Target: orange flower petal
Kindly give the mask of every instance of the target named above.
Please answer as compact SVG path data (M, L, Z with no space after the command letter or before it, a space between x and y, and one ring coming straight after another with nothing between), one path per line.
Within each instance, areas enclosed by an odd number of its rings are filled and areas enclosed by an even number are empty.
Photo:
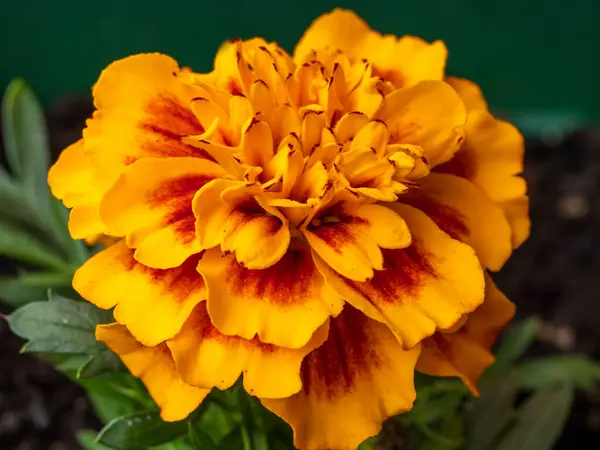
M299 348L305 346L313 334L327 319L330 315L338 315L343 303L333 289L327 285L314 265L309 250L303 247L292 245L281 259L271 267L261 270L248 269L239 264L233 255L223 256L219 250L213 249L206 251L198 266L198 271L204 276L208 290L208 311L215 326L224 334L235 335L251 340L257 335L262 342L290 348Z
M488 197L502 208L512 228L512 243L514 248L519 246L529 237L530 225L528 214L529 201L526 192L526 181L519 176L523 169L524 140L518 130L511 124L494 118L480 105L471 107L465 129L466 138L461 148L450 161L436 168L436 171L453 174L470 180L483 190ZM474 101L466 97L467 106ZM474 94L465 94L459 90L462 95L476 96Z
M378 433L382 424L387 418L410 409L416 397L413 381L415 363L420 351L419 346L406 352L385 325L368 318L347 304L341 314L330 322L329 338L325 343L307 356L302 363L301 374L303 390L291 397L282 399L261 399L263 405L287 421L294 430L294 446L307 450L344 449L354 449L365 439Z
M423 81L413 86L396 90L385 96L382 109L377 113L377 117L385 121L388 126L390 143L418 145L423 149L426 160L433 167L450 159L457 150L463 139L463 127L467 119L465 107L457 93L447 84L441 81Z
M417 370L432 376L458 376L474 394L478 394L477 383L484 371L494 362L495 358L490 351L501 331L512 318L515 312L515 306L497 288L490 277L486 274L486 296L483 304L468 316L467 322L457 331L452 333L438 332L422 342L422 351L417 364Z
M184 157L189 156L207 158L207 153L181 142L181 137L201 134L205 131L190 109L191 100L204 94L202 90L180 81L176 75L180 68L171 57L159 54L140 54L114 62L103 71L93 90L94 102L97 110L84 132L86 145L103 177L117 177L126 166L143 157Z
M76 272L73 281L74 288L83 297L102 309L110 309L116 305L114 312L115 319L126 326L143 345L152 346L172 337L178 332L195 306L206 298L203 278L196 271L198 256L191 257L179 267L166 270L152 269L139 263L134 259L132 250L130 250L123 240L93 256Z
M452 237L471 246L476 252L483 265L492 270L499 270L512 253L511 232L510 226L502 210L497 206L473 184L462 178L447 174L432 173L427 177L419 181L420 187L401 197L401 202L416 207L428 215L438 226L442 230Z
M393 209L405 219L413 236L412 244L405 249L383 250L384 259L383 270L376 270L372 278L363 282L357 282L339 275L332 270L318 257L314 260L327 280L344 299L374 319L388 324L405 348L410 348L439 329L447 329L454 325L463 314L471 312L483 302L484 292L483 272L474 252L470 247L451 238L437 227L433 221L420 211L407 205L394 204Z
M324 342L327 338L328 326L327 322L318 329L307 344L299 349L289 349L263 343L257 338L248 340L235 336L228 336L219 332L212 324L204 303L197 306L179 334L167 342L176 362L178 370L186 382L195 386L210 388L215 387L223 390L232 386L243 372L244 374L244 388L252 395L268 398L283 398L297 393L302 387L300 376L300 364L306 355Z
M105 228L99 217L98 204L102 196L111 185L104 180L99 180L96 176L89 154L85 150L83 140L80 140L63 150L57 162L50 169L48 176L48 181L52 194L63 202L67 208L72 208L69 221L69 230L73 238L82 239L104 232Z
M202 389L191 386L185 383L178 374L173 358L165 343L154 347L147 347L136 341L123 325L115 323L109 325L98 325L96 329L96 338L104 343L114 352L118 355L133 375L142 379L150 394L161 410L161 418L168 422L182 420L195 410L209 393L211 389Z
M341 49L351 60L358 61L363 58L368 59L373 65L373 74L393 83L398 87L410 85L423 80L439 80L443 78L447 55L446 46L440 41L429 43L417 37L405 36L400 38L390 35L383 35L370 29L369 25L351 11L340 9L335 9L330 13L322 15L311 24L295 48L294 57L297 64L302 64L311 51L326 48L334 50Z
M329 222L326 210L319 219L314 220L303 231L304 235L315 252L336 271L347 278L358 281L364 281L373 276L373 269L379 270L383 268L383 259L380 247L391 249L407 247L411 241L410 233L404 220L397 214L384 206L368 204L351 211L332 211L333 219Z
M136 249L135 258L145 265L155 268L165 269L178 266L191 255L202 250L195 236L195 219L192 209L192 200L197 191L208 182L227 174L221 167L211 161L195 158L174 158L168 159L146 158L131 165L108 192L101 203L100 212L103 220L112 235L127 235L128 245Z

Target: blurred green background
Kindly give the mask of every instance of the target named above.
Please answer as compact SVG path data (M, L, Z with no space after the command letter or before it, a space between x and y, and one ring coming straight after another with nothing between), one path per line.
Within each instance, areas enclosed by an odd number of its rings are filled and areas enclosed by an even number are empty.
M596 0L507 0L500 2L476 0L365 1L239 0L169 1L161 0L105 0L100 2L35 0L4 5L3 25L0 29L0 46L1 50L0 85L5 86L13 76L25 76L46 105L65 94L88 91L103 68L112 61L133 53L157 51L167 53L198 71L210 70L214 53L223 40L238 37L247 38L259 35L278 42L290 51L305 29L316 16L337 6L353 9L376 29L386 33L418 35L429 40L444 39L450 51L448 73L468 77L481 85L492 107L497 113L510 117L528 134L558 133L600 121L599 53L600 37L600 2Z

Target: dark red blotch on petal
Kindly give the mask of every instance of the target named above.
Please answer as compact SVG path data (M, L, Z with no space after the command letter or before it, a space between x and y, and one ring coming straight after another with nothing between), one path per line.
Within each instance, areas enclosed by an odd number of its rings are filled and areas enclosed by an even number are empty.
M250 301L257 299L265 300L282 306L296 304L300 299L304 298L311 289L316 270L309 250L301 247L294 248L290 247L284 256L274 265L262 270L256 270L246 269L234 259L228 271L226 283L230 285L233 293L246 297Z
M413 239L412 245L404 249L382 249L384 260L384 269L380 271L374 271L374 277L365 282L356 282L348 279L344 280L349 286L361 293L361 295L374 304L383 303L403 303L403 294L412 295L418 290L425 278L437 278L438 275L429 260L431 256L424 251L419 240Z
M213 324L207 311L206 302L202 302L196 306L190 317L194 331L199 340L215 340L226 343L234 343L246 340L237 336L231 336L221 333ZM278 348L274 345L261 342L258 337L254 337L251 342L252 346L260 348L261 351L270 353L276 351Z
M192 200L197 191L207 183L214 179L214 177L203 175L192 175L164 182L153 194L150 200L150 205L155 207L166 208L167 211L164 217L166 225L173 227L182 242L186 244L192 242L195 238L195 218L192 209Z
M437 172L455 175L472 181L476 171L476 162L469 152L463 147L463 149L459 150L450 160L445 163L435 167L434 171Z
M331 320L328 339L322 345L307 356L303 361L301 368L301 376L304 392L308 395L331 398L349 393L356 384L357 378L379 366L381 361L375 350L376 346L368 332L369 320L363 313L346 303L343 310L339 316Z
M414 190L406 194L401 197L401 201L420 210L426 214L430 219L434 221L439 228L454 239L462 240L470 235L470 231L466 224L466 219L464 215L456 210L419 191Z
M199 295L203 291L205 286L203 278L196 270L201 254L194 255L188 258L183 264L176 268L170 269L156 269L148 267L135 260L133 255L134 250L130 249L124 263L125 269L131 272L135 272L140 273L147 277L151 283L157 287L164 293L168 293L174 297L177 301L182 302L186 300L192 295Z
M165 95L159 95L147 104L146 109L148 117L139 124L140 128L144 131L150 133L143 142L143 150L153 156L162 157L198 157L213 160L211 156L205 151L186 144L181 141L181 137L201 134L205 131L202 126L191 110L180 103L172 97ZM135 162L135 158L129 157L125 163L129 164Z
M331 222L327 222L326 219L320 219L317 226L314 221L306 228L328 244L327 245L338 253L342 254L342 249L349 244L356 242L356 236L357 228L367 226L368 222L366 219L355 216L342 215L337 217Z

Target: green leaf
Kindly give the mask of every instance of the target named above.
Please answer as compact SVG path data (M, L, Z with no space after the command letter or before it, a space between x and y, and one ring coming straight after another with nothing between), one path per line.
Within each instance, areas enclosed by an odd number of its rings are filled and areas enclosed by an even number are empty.
M113 450L108 447L97 443L95 441L97 434L95 431L88 430L84 430L77 433L77 439L78 443L82 446L84 450Z
M52 353L93 353L99 345L95 338L95 328L97 324L112 322L112 316L111 312L100 310L92 304L74 301L54 295L50 301L30 303L15 311L9 317L9 324L12 331L19 336L29 341L25 348L25 351Z
M488 385L481 393L480 397L471 401L467 409L466 419L469 432L467 450L483 450L492 449L492 444L507 427L515 417L514 403L518 392L518 386L516 377L512 372Z
M99 342L98 345L99 348L80 366L77 372L76 377L80 379L84 379L106 373L126 371L119 357L114 353L104 344Z
M13 172L21 182L30 197L37 200L38 204L48 208L49 192L46 180L49 166L49 149L46 126L43 109L31 90L22 79L14 79L9 85L6 91L2 102L3 132L6 158Z
M134 378L130 373L120 373L118 374L104 374L93 378L77 380L77 383L85 389L89 397L95 412L103 423L107 423L117 417L123 416L134 413L141 410L146 410L152 401L139 381Z
M98 436L97 441L102 444L118 450L146 450L150 447L156 446L167 443L178 438L187 432L187 422L183 421L177 422L164 422L160 417L159 412L144 412L127 415L117 418L108 423L101 431Z
M571 410L574 394L573 388L566 384L558 384L539 391L530 397L523 405L518 412L516 425L511 429L497 447L497 450L551 450L562 431Z
M462 418L458 413L448 415L443 419L438 431L435 432L428 427L422 428L428 439L424 443L419 446L418 450L453 450L461 448L464 440L464 423Z
M241 424L242 420L242 415L237 411L231 411L216 403L210 400L195 426L205 431L215 443L219 443L223 439ZM209 398L213 401L213 393L211 393Z
M510 328L505 334L505 336L500 345L497 352L495 365L496 367L507 366L514 362L523 355L533 342L541 326L541 321L537 318L533 317L527 319L520 323Z
M189 439L191 443L194 450L216 450L217 447L211 437L207 434L199 427L191 423L189 423L188 429Z
M519 379L519 383L521 387L534 390L556 384L558 382L562 382L570 384L579 389L592 389L600 380L600 363L596 362L585 356L573 355L565 355L537 359L530 362L521 364L517 368L517 372Z
M72 272L72 268L58 256L53 253L46 245L24 230L5 222L0 222L0 255L6 256L13 259L64 272Z

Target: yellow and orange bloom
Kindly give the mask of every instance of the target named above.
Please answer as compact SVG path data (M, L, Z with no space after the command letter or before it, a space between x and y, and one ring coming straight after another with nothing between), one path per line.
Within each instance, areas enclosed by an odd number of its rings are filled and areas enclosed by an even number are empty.
M381 36L351 12L338 10L321 17L306 31L293 56L263 39L228 42L218 51L213 72L198 75L161 54L140 54L113 63L103 72L93 90L96 109L79 142L65 150L48 175L52 192L72 209L69 225L72 236L81 239L101 234L119 237L120 241L92 257L75 275L74 288L97 307L114 310L115 324L98 327L97 336L119 355L134 375L141 377L167 420L180 420L194 410L212 388L227 389L243 374L244 388L294 427L295 445L302 449L352 448L378 432L385 418L409 410L415 399L414 372L460 377L475 393L478 378L494 358L489 349L515 309L493 284L486 271L499 269L528 233L527 198L521 177L523 140L515 128L492 117L476 85L444 76L446 49L442 42L429 43L413 37Z

